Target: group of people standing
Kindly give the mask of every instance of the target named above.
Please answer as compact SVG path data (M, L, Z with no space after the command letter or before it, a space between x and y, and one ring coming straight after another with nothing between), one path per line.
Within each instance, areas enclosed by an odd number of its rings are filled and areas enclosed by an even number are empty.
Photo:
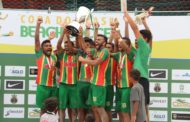
M57 50L53 55L51 42L52 36L49 39L45 40L40 44L40 26L43 21L40 17L37 21L35 36L35 47L36 61L38 69L38 73L36 81L37 84L36 101L37 106L41 108L41 122L51 122L47 115L48 114L56 113L58 110L59 116L59 122L65 122L65 110L68 109L69 121L74 122L76 119L77 114L78 116L79 122L84 122L86 117L86 113L91 112L96 122L112 122L112 115L111 110L113 107L113 99L115 94L116 111L118 112L120 122L149 122L148 111L148 105L150 100L149 91L148 70L148 66L152 45L152 34L146 22L146 18L142 18L145 29L139 31L138 27L129 15L127 11L124 12L125 30L125 37L122 37L118 28L119 24L117 19L110 23L111 29L111 33L109 39L104 35L98 33L99 25L97 21L94 25L95 26L94 35L94 42L89 35L90 26L87 24L86 31L86 38L83 34L83 29L81 26L78 34L76 37L76 41L72 42L70 39L70 33L65 24L63 27L63 31L57 43ZM129 38L128 25L132 28L136 38L134 47ZM56 97L59 102L51 102L50 97ZM114 87L116 87L116 95L114 92ZM52 105L55 108L47 107ZM62 43L64 43L64 48L62 47ZM58 75L59 79L55 80ZM46 102L48 98L49 102Z

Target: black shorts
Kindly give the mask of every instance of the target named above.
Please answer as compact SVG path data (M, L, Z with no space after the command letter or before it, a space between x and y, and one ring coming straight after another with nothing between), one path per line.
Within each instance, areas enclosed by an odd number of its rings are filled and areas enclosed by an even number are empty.
M139 81L139 83L143 86L144 90L145 100L145 105L149 105L150 101L150 95L149 86L149 82L147 78L145 78L141 77Z

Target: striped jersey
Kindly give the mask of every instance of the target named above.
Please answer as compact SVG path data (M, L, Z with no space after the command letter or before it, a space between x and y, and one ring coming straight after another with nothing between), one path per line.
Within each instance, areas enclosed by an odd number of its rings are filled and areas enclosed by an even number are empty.
M122 53L120 52L113 54L113 57L117 60L118 64L117 71L118 75L117 80L117 87L119 88L132 87L132 84L129 80L129 74L132 68L133 64L132 60L130 59L129 58L127 54L122 55Z
M55 66L57 59L55 55L51 55L50 57L47 57L43 52L41 48L39 51L35 52L36 57L36 61L38 70L36 81L36 82L38 85L42 85L51 87L55 87L56 85L56 70Z
M78 77L78 55L68 55L68 54L64 52L60 54L58 54L58 59L60 63L60 75L59 82L62 83L69 84L73 85L71 84L76 84Z
M90 81L90 80L92 76L92 66L85 63L81 62L80 69L79 77L79 81ZM88 55L84 54L86 55L83 55L83 58L88 58Z
M113 58L111 57L109 60L109 62L106 73L106 85L115 85L116 83L116 75L117 71L116 73L117 69L117 61Z
M93 69L92 84L100 86L105 86L106 84L106 72L109 61L109 53L108 49L105 48L101 49L102 50L96 52L95 56L96 60L98 58L102 60L102 61L104 61L99 64L94 66Z

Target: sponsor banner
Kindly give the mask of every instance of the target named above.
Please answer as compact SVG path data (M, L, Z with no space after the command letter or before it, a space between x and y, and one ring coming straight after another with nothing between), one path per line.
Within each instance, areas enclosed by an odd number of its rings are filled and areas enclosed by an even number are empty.
M28 105L36 105L36 94L28 94Z
M19 105L23 105L24 103L24 94L4 94L4 104L8 104Z
M4 84L4 90L25 90L25 80L16 80L10 79L12 80L5 79Z
M152 108L167 108L168 106L168 98L166 97L150 97L150 102L149 107Z
M171 88L172 86L171 91L171 93L178 94L190 94L190 83L172 83Z
M3 115L4 113L3 117L6 118L24 118L24 108L20 107L4 107L4 111Z
M149 69L149 79L152 80L168 80L168 69Z
M182 98L178 97L180 98L172 98L171 100L171 104L172 108L180 108L189 109L190 107L190 98Z
M25 77L25 66L5 66L5 76L9 76L20 77Z
M36 80L29 80L29 90L32 91L36 91L37 87Z
M190 122L190 112L184 111L172 111L171 114L171 121L174 122Z
M40 116L40 108L28 108L28 118L39 118Z
M154 82L150 82L150 93L168 93L168 83Z
M168 122L168 116L167 111L151 110L149 111L150 115L150 121L154 121L163 122Z
M76 11L54 11L53 10L51 14L47 14L47 11L31 11L11 10L5 9L7 10L0 10L2 16L5 16L5 18L1 20L1 29L0 36L1 34L0 49L0 53L11 53L34 54L34 38L36 22L39 16L43 18L44 21L41 25L41 29L40 33L41 37L41 40L47 39L50 32L55 30L56 34L56 38L51 41L53 46L56 46L57 41L61 34L62 30L60 24L64 21L67 25L75 19ZM147 20L152 31L155 39L153 45L152 58L183 58L188 59L190 56L185 52L190 52L190 47L189 49L190 41L189 29L190 23L190 16L152 16ZM110 24L116 16L120 24L119 28L120 28L122 36L124 34L124 30L125 24L123 20L123 12L93 12L94 20L100 23L99 33L105 35L109 38L111 30ZM180 50L176 50L180 42L182 49ZM130 35L131 40L135 40L134 34ZM158 27L156 23L162 23L162 26ZM90 29L90 35L93 35L93 29ZM129 14L134 18L134 12ZM141 29L145 27L142 25L138 27ZM129 33L133 33L131 29L129 27ZM16 24L11 24L13 19ZM172 20L172 23L167 20ZM76 38L71 38L72 41ZM166 52L165 50L171 50ZM166 26L167 28L162 29Z
M37 70L38 72L37 67L38 66L30 66L29 69L29 77L36 77L37 75Z
M188 70L172 70L172 80L190 80L190 69Z

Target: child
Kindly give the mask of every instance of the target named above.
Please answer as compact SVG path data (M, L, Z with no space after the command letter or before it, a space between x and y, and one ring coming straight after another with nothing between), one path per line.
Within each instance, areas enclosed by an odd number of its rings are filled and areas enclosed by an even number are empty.
M56 97L51 97L47 99L46 99L44 103L45 105L45 110L46 112L41 116L40 121L41 122L58 122L58 116L56 115L57 111L58 102Z
M134 69L130 72L130 80L133 84L133 86L131 90L130 97L131 113L131 122L144 122L146 121L146 117L145 102L144 90L141 84L139 84L140 74L140 72L138 70Z

